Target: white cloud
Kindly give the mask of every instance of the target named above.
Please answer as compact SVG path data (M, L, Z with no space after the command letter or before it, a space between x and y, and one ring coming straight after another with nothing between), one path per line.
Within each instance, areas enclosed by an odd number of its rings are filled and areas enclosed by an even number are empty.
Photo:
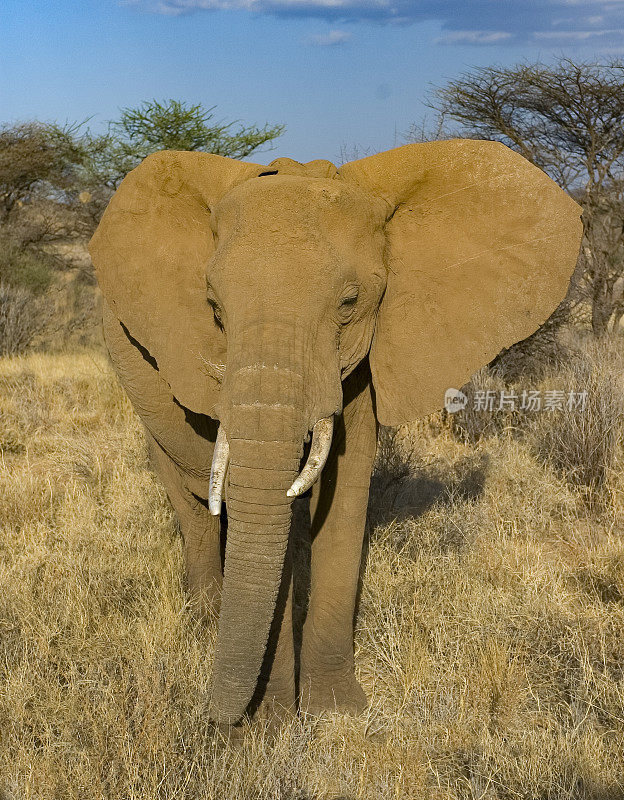
M569 41L582 41L596 37L603 37L613 35L620 35L624 34L624 29L608 29L609 30L575 31L561 31L557 32L551 31L538 31L533 34L534 38L542 40L552 40L559 39Z
M356 6L360 8L365 5L371 10L381 11L389 6L387 0L365 0L356 3L352 0L153 0L146 2L142 0L132 0L135 4L147 6L153 11L164 14L177 15L200 10L243 10L263 12L297 11L302 9L315 10L319 12L328 11L351 10Z
M462 31L456 31L445 35L436 39L436 43L447 44L494 44L505 40L511 38L512 34L504 31L471 31L466 30Z
M335 46L343 44L352 38L352 34L345 31L334 29L326 33L313 35L306 40L308 44L319 46Z
M190 12L200 10L233 10L237 9L250 10L257 4L257 0L158 0L153 4L152 9L157 13L172 15L180 15Z
M172 16L188 14L199 11L222 11L235 10L260 15L274 15L284 18L321 19L330 27L352 22L374 22L382 24L405 24L436 21L441 28L437 44L487 46L499 44L560 46L573 48L596 44L599 48L620 46L624 24L624 0L514 0L513 4L498 0L409 0L117 0L146 10Z
M561 0L562 4L567 5L572 5L576 6L581 5L598 5L603 6L616 5L619 3L624 3L624 0Z

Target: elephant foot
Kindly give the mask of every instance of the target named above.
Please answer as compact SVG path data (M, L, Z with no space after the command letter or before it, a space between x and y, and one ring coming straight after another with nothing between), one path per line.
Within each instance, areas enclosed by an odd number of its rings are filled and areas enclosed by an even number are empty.
M215 730L223 746L224 744L234 749L240 749L244 742L245 733L247 729L245 723L239 723L235 725L230 725L223 723L216 724Z
M300 707L303 712L318 715L324 712L336 712L357 715L366 710L368 703L365 693L353 673L341 677L319 676L301 678Z
M282 723L286 722L296 714L296 700L294 682L291 676L290 679L278 683L274 681L270 682L262 693L260 697L256 697L249 707L248 711L254 722L261 721L268 724L273 728L279 728Z
M262 702L253 717L253 722L259 724L262 728L266 737L270 741L275 740L278 736L283 727L293 720L296 715L296 705L293 698L288 706L284 700L280 701L274 698Z
M291 718L296 711L294 692L286 697L282 697L272 696L264 698L253 715L253 720L262 719L277 718L284 721Z

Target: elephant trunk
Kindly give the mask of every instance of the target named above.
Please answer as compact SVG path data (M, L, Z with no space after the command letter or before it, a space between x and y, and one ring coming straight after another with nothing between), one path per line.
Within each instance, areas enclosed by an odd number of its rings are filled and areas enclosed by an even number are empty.
M294 341L292 329L287 340L292 343L288 353L284 354L284 336L263 327L247 325L239 337L233 336L228 346L228 363L219 413L227 445L220 444L218 461L229 460L225 485L228 525L219 627L213 672L211 717L220 723L234 724L242 717L254 693L264 658L279 591L290 530L292 497L287 494L298 474L308 425L304 411L304 343ZM219 506L219 496L213 496L210 507L214 514ZM218 487L218 473L224 467L217 465L214 484Z
M218 722L233 724L241 718L251 699L260 673L279 590L290 529L292 500L286 495L300 464L302 446L301 442L260 441L249 438L231 440L227 496L228 526L223 587L217 646L213 671L212 715Z

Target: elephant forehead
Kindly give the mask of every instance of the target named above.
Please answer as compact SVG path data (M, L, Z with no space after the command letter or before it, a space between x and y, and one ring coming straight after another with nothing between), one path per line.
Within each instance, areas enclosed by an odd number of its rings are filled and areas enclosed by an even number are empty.
M219 219L257 220L261 221L290 219L317 224L322 217L329 219L348 217L352 223L367 224L382 219L385 209L381 208L375 198L358 187L336 180L295 175L281 175L277 174L252 178L234 188L225 196L214 210Z
M325 178L334 178L337 173L337 169L333 163L329 161L320 159L303 164L292 159L282 157L272 161L268 166L268 171L275 171L282 175L286 174Z

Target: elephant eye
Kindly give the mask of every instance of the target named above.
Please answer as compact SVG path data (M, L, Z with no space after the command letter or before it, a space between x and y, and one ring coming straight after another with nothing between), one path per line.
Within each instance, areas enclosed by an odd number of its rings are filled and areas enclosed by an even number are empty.
M209 299L208 301L213 311L214 318L217 325L223 331L223 324L222 319L221 310L217 303Z
M357 286L347 288L349 289L344 293L339 305L339 311L340 321L344 323L348 322L352 315L359 296L359 291Z
M220 329L224 330L222 318L222 313L221 308L218 302L210 285L207 283L207 301L212 309L214 317L215 322Z
M343 297L341 301L340 306L348 308L354 306L357 301L359 295L359 291L357 287L351 287L348 291Z

